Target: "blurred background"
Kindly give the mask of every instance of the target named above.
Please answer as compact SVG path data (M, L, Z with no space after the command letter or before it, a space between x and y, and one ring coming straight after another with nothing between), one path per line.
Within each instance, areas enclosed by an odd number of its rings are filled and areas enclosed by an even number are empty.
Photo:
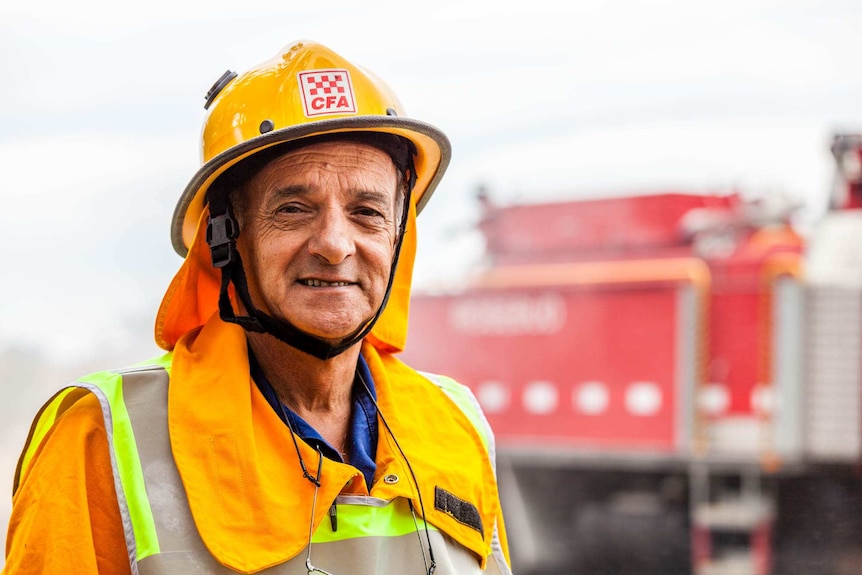
M862 5L848 0L596 1L349 2L199 1L142 3L33 1L0 4L0 201L0 254L0 377L7 396L0 404L0 493L11 494L11 477L32 416L55 389L85 372L122 366L158 354L151 335L155 310L180 260L170 247L168 228L175 201L199 164L198 150L205 92L227 68L240 71L268 58L293 39L320 41L385 78L404 102L409 115L440 126L452 140L454 157L448 173L421 218L417 290L449 299L512 289L528 300L492 299L489 310L522 322L487 325L469 337L533 335L587 310L606 309L596 325L612 325L618 308L594 295L603 279L570 302L567 290L543 292L519 275L488 276L497 264L595 262L672 257L700 258L712 273L736 274L728 259L763 227L783 227L779 251L796 254L791 285L759 290L748 303L712 299L712 308L761 334L780 324L755 314L778 301L789 307L789 342L769 337L746 348L746 366L781 347L786 358L806 357L805 323L808 293L797 272L831 207L857 208L834 191L845 184L830 149L835 134L862 131L862 75L857 72ZM785 481L769 473L807 466L806 413L781 418L735 404L733 393L706 385L725 378L733 386L733 358L695 335L710 329L700 306L703 285L664 279L670 299L629 290L633 310L649 310L642 323L673 321L666 402L674 416L664 424L669 444L634 445L625 420L607 423L627 430L621 438L580 436L555 409L559 393L580 393L586 380L613 379L600 365L557 388L558 381L537 388L513 427L499 406L553 375L524 375L524 380L481 390L496 375L438 357L415 357L469 382L502 430L500 443L515 551L521 573L716 573L839 573L857 558L862 528L835 510L862 511L858 495L858 444L850 442L837 457L825 456L829 489L801 470ZM801 548L812 561L779 558L782 497L827 490L832 499ZM505 211L516 206L551 202L551 213L568 214L572 254L536 254L506 243L518 228L528 244L540 235L554 246L558 240L542 231L543 213ZM767 493L745 509L769 508L747 527L714 532L715 485L747 495ZM791 383L782 383L778 367L752 376L745 393L765 383L792 394L783 405L803 405L806 366L778 358ZM697 447L765 430L799 438L779 448L727 454ZM824 267L848 267L858 233L850 231L822 244ZM525 482L542 492L566 493L543 508L556 517L530 517ZM837 347L858 354L857 317L838 307L840 324L851 329ZM658 546L669 550L664 563L609 563L608 557L648 554ZM719 552L748 547L748 563L720 572ZM593 412L616 393L591 386L584 397ZM742 421L742 426L711 426L715 404ZM545 346L522 353L577 359L577 353ZM430 341L443 326L419 319L415 330ZM642 406L655 403L653 391L641 385L635 393ZM572 558L575 538L599 553ZM626 549L632 530L657 534ZM12 501L0 496L0 523L6 524ZM670 524L650 524L649 517L670 509ZM649 230L642 222L665 221L665 236ZM455 311L455 326L481 320ZM568 283L549 268L545 285ZM555 535L538 538L537 520ZM731 331L713 334L711 341L737 337ZM699 408L702 396L713 402L709 414ZM844 261L829 257L832 248L843 250ZM517 370L489 356L483 362ZM798 509L783 516L793 527Z

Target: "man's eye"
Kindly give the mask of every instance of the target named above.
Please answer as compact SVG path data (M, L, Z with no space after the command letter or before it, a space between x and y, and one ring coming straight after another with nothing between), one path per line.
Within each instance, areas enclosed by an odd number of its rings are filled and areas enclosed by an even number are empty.
M294 204L287 204L278 207L277 211L280 213L293 214L300 213L303 211L301 206Z
M357 209L356 213L361 216L368 217L384 217L382 213L372 208L365 207Z

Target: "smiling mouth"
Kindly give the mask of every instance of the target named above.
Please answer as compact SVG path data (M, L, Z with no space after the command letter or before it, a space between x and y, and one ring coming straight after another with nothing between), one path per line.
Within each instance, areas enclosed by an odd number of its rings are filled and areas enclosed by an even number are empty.
M299 281L303 285L311 287L345 287L351 285L351 282L339 281L334 282L330 282L314 279L304 279Z

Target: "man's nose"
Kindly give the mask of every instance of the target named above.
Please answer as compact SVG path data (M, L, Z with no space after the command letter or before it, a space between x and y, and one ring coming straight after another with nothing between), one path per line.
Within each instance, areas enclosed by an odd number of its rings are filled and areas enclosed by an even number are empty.
M350 223L346 214L341 209L328 209L319 214L318 223L308 241L308 250L314 255L323 259L330 264L338 264L355 253L355 245Z

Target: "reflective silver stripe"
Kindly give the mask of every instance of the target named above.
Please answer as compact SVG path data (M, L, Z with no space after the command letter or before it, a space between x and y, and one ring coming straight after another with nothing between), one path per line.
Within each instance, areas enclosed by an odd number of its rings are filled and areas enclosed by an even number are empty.
M151 507L161 554L194 549L204 552L208 555L198 533L189 509L188 500L171 452L168 421L168 398L169 376L162 367L124 373L124 401L134 432L148 499Z
M140 574L145 575L235 575L236 572L225 567L198 552L170 552L154 555L143 559L140 564ZM295 572L305 574L304 564L303 569ZM261 573L269 573L268 570Z
M133 430L147 495L152 511L161 553L142 558L131 566L135 575L205 574L223 575L236 572L219 564L206 548L195 526L186 495L171 453L168 423L168 396L169 376L163 368L155 366L123 373L123 399ZM371 536L313 544L312 559L321 568L339 574L422 574L424 570L419 538L415 532L399 536ZM430 531L437 564L436 575L478 575L481 571L475 555L439 531ZM115 451L111 443L111 457L130 555L134 552L135 541L126 501L116 470ZM292 559L259 572L268 575L305 575L305 552ZM339 506L384 507L393 503L377 498L358 496L341 496L335 501ZM100 400L110 437L111 412L105 396L99 389L85 384ZM485 573L496 575L508 575L491 561Z
M500 575L512 575L511 568L506 560L499 535L497 522L495 518L494 528L491 545L493 558ZM492 572L489 568L488 572Z
M335 501L335 505L361 505L371 507L386 507L393 501L374 497L358 495L339 495Z
M122 520L123 528L132 575L138 575L136 543L134 532L127 502L122 484L116 457L116 451L114 447L113 420L110 402L102 389L91 383L74 382L71 386L85 389L92 393L98 399L104 420L109 450L113 478L117 499Z
M492 468L496 479L496 458L495 439L493 431L477 399L471 390L467 387L462 385L464 393L472 404L476 412L478 418L486 428L487 447ZM491 544L492 554L502 575L512 575L511 569L506 560L499 534L497 521L495 520Z
M315 566L338 575L372 574L377 575L422 575L425 573L418 537L414 533L396 537L366 537L326 543L314 543L312 550L312 560ZM142 575L196 574L229 574L234 572L194 552L175 552L156 555L143 559L140 564ZM436 575L503 575L500 571L489 566L489 570L482 572L474 555L441 533L435 531L430 533L437 563ZM306 575L305 552L286 562L259 572L264 575Z
M470 421L479 421L485 430L478 430L487 439L487 449L491 465L496 479L496 454L494 433L477 399L470 388L447 377L448 380L456 384L459 390L474 410L474 414L464 413ZM492 556L496 563L501 575L512 575L511 569L506 560L499 534L498 525L496 519L495 520L491 544ZM441 375L425 372L418 372L436 385L458 406L463 410L462 402L452 396L452 392L443 384Z
M160 550L159 554L143 558L136 565L140 575L177 574L218 574L235 572L220 565L207 550L199 535L192 516L185 491L171 452L168 419L168 401L169 375L162 367L153 366L124 373L124 402L135 435L138 455L141 465L147 497L152 510Z

